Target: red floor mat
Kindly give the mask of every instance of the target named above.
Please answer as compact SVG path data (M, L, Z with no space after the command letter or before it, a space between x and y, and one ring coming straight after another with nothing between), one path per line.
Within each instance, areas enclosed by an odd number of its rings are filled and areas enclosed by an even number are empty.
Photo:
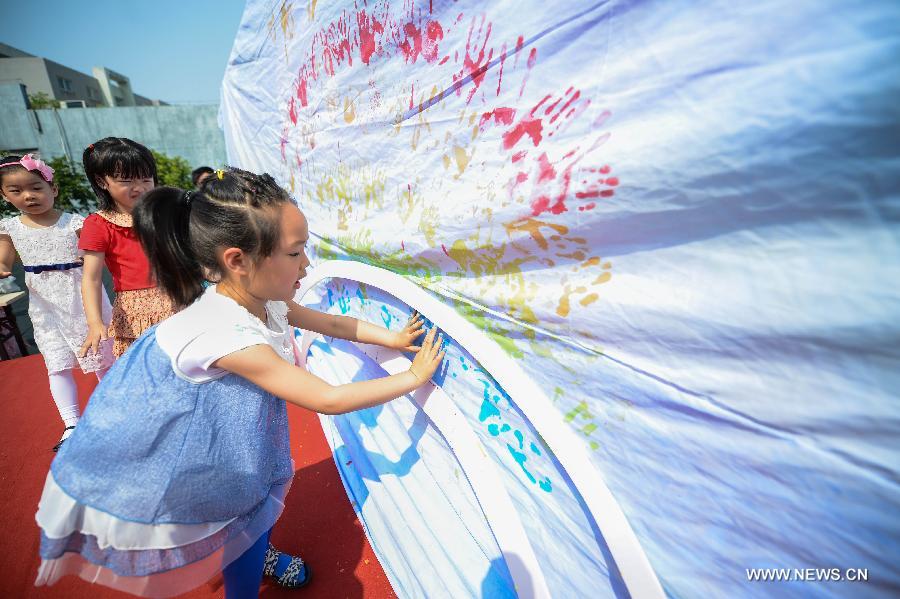
M52 587L33 587L39 561L38 554L39 535L34 516L47 471L54 455L49 449L57 442L63 427L51 398L44 363L39 355L0 362L0 402L3 412L0 422L0 581L0 597L33 598L102 599L127 595L71 577L64 579ZM266 599L289 598L379 598L395 596L370 546L347 498L316 415L305 410L289 407L292 449L297 471L284 513L273 531L273 542L283 551L300 553L313 569L313 579L306 588L290 591L265 583L259 594ZM83 406L96 383L96 378L78 372L76 376ZM201 587L183 597L201 598L224 597L223 590Z

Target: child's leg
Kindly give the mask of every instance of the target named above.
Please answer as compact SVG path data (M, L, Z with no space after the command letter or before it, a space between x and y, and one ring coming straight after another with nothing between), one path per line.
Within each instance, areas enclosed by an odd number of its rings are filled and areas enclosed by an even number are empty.
M263 574L264 560L271 530L260 537L252 547L225 568L223 572L226 599L257 599Z
M49 381L51 393L58 409L60 415L66 427L74 426L77 424L80 414L77 393L77 388L71 369L49 374ZM64 434L63 439L67 438L72 431L68 429Z

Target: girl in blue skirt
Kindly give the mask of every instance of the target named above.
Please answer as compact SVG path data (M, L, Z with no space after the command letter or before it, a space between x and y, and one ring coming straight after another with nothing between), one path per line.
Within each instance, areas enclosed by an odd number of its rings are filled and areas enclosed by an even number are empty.
M223 572L227 599L256 597L264 571L286 586L299 586L309 579L308 567L299 559L279 554L268 542L269 532L280 515L293 474L285 401L325 414L343 413L384 403L414 390L431 378L443 356L433 328L419 348L411 345L424 331L421 319L414 316L399 333L349 317L326 314L297 305L292 299L309 264L304 250L309 236L305 216L271 177L229 168L207 179L197 193L158 187L147 194L134 209L134 226L161 286L184 310L146 331L116 363L96 389L78 427L51 465L36 518L41 530L41 563L36 584L51 584L67 573L141 596L162 597L184 593ZM330 336L417 352L408 372L334 387L298 366L293 326Z

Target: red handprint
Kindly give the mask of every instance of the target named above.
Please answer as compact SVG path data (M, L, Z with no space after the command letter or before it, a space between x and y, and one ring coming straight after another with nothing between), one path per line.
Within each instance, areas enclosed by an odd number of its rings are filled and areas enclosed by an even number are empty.
M568 210L566 203L570 196L574 172L579 189L574 192L575 198L581 200L612 196L614 187L619 184L616 177L607 177L611 167L580 169L576 173L575 168L582 159L608 138L608 134L601 135L588 150L579 153L578 146L558 159L553 159L544 151L534 159L528 160L528 139L533 147L539 147L544 135L551 136L559 132L585 111L591 100L581 98L580 91L571 87L562 95L556 98L548 94L502 134L502 144L505 150L515 150L510 159L512 164L520 164L523 168L506 184L511 196L515 196L517 187L529 180L532 185L529 196L534 198L530 203L532 216L538 216L545 212L559 214ZM484 114L480 123L482 127L492 122L502 124L501 115L509 122L514 114L513 109L503 108ZM577 208L582 211L594 209L596 202L584 202ZM601 124L610 115L607 110L596 121Z
M531 214L536 217L545 212L560 214L568 210L566 203L573 195L578 200L592 200L598 198L610 197L615 194L613 188L619 184L618 178L607 176L612 168L608 166L575 169L579 162L590 152L607 139L609 135L603 135L586 151L579 153L577 147L555 162L551 162L546 152L541 154L534 163L532 170L534 183L532 190ZM596 207L596 202L590 201L577 206L579 211L591 210ZM573 177L579 189L570 194ZM515 179L521 184L521 172Z
M593 168L581 169L585 176L580 182L587 187L582 190L575 192L575 198L580 199L603 198L613 197L614 193L614 189L619 183L618 177L607 177L612 170L608 164L598 168ZM592 202L579 206L579 211L589 210L595 207L595 203Z
M545 133L549 137L559 132L562 127L566 126L581 114L590 104L590 100L580 98L580 91L570 87L563 96L555 99L549 94L545 96L524 116L511 128L506 131L502 137L504 149L512 149L527 135L531 140L534 147L538 146L541 142ZM517 152L518 160L524 157L523 152Z
M464 65L461 71L453 77L454 83L470 76L473 86L468 95L466 102L470 102L481 84L493 55L493 48L491 48L485 57L486 48L491 32L492 25L489 21L484 29L485 19L483 14L476 33L475 28L476 19L474 17L470 26L465 49ZM462 87L456 90L460 95ZM480 41L480 50L478 47Z

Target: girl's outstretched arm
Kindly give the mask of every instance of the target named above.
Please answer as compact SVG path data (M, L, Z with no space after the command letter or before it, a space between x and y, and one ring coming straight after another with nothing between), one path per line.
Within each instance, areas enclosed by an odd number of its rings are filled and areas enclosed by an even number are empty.
M278 356L269 345L255 345L220 358L212 365L229 371L245 378L273 394L289 402L323 414L340 414L381 404L406 394L421 386L432 377L445 354L441 350L442 335L436 340L434 327L427 336L409 369L405 372L380 378L334 386L301 368L290 364Z
M5 233L0 233L0 278L5 278L11 276L12 274L11 270L16 256L16 251L13 245L11 237Z
M292 326L316 332L326 336L415 352L419 350L419 346L414 346L413 342L424 333L423 320L415 312L401 331L391 331L381 326L347 316L327 314L319 311L301 306L291 300L288 304L288 320Z
M80 350L79 356L84 357L90 351L98 354L101 341L107 339L107 328L103 322L101 313L102 273L104 261L104 252L86 251L83 258L83 273L81 286L82 298L88 329L88 334Z

